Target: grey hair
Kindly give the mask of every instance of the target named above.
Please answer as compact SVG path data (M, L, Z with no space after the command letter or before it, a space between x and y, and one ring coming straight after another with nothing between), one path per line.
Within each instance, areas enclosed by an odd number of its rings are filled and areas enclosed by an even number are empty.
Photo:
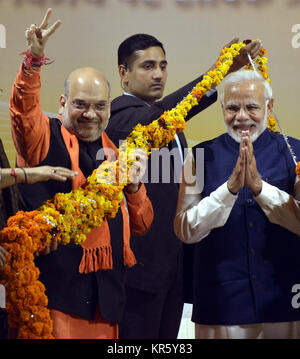
M66 79L64 83L64 95L67 99L69 95L69 90L70 80L68 79Z
M224 79L222 83L220 94L220 99L223 106L224 102L224 95L226 87L237 83L242 83L250 81L261 81L263 84L265 88L265 100L268 100L272 98L273 94L272 88L271 87L269 83L263 78L261 74L260 74L255 71L242 69L240 70L230 74L226 77Z
M64 95L67 99L69 95L69 93L70 80L66 79L64 83ZM111 96L111 86L109 81L107 80L106 79L107 83L109 92L109 99Z

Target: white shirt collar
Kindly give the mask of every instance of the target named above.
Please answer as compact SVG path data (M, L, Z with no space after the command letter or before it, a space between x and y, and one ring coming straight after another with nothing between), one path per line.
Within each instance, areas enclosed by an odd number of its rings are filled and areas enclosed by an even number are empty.
M127 95L133 97L138 98L138 97L132 94L128 93L124 91L124 93L122 94ZM143 101L144 101L145 104L150 107L150 105L145 101L141 99Z

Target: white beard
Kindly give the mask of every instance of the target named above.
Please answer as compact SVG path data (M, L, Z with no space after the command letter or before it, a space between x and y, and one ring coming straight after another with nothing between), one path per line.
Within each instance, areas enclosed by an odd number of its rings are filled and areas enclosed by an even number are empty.
M266 109L263 122L258 123L256 122L251 120L244 122L245 126L249 126L249 127L253 124L254 124L256 128L254 133L251 134L250 137L252 143L262 134L267 127L267 117L268 119L267 109ZM236 131L233 130L233 127L240 124L239 120L234 122L234 123L229 126L228 124L224 122L227 133L237 142L240 143L241 141L241 131L240 133Z

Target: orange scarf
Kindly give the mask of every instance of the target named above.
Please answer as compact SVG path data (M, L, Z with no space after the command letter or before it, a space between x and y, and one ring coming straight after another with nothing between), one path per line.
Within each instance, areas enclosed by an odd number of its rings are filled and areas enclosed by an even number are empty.
M113 268L112 251L109 228L106 218L100 227L94 229L86 236L87 238L83 244L81 244L83 250L83 254L79 268L79 273L86 273L95 272L99 270L107 270ZM72 134L62 125L61 130L62 136L70 157L71 163L71 169L78 172L78 174L72 181L72 189L76 189L85 184L86 183L86 179L79 167L79 144L76 136ZM124 264L130 267L136 264L136 259L130 247L130 236L129 215L123 199L120 206L123 218L123 258ZM102 134L102 145L106 156L109 161L113 160L110 151L105 151L112 148L117 155L117 149L104 131Z

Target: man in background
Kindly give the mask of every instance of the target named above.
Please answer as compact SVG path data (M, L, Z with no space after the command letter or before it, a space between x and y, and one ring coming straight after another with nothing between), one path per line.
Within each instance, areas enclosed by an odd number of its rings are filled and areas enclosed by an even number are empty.
M120 326L120 338L177 338L184 303L183 282L183 245L174 233L173 226L177 202L178 188L178 179L175 174L180 174L187 144L184 134L180 132L168 146L172 153L173 157L169 159L170 171L167 175L168 181L164 180L164 173L166 169L156 153L151 155L148 161L148 183L146 183L147 192L154 208L155 217L151 228L143 240L133 237L131 242L138 261L136 266L128 271L126 282L126 293L127 297L124 316ZM201 76L159 101L163 95L167 77L167 63L165 50L163 44L152 36L145 34L136 34L123 41L120 45L118 51L118 60L119 72L124 93L112 101L110 122L107 128L107 132L116 145L128 135L136 124L148 125L165 111L175 107L192 89L203 78ZM254 58L260 52L261 42L254 42L247 45L236 59L231 67L230 71L237 70L248 62L247 52ZM202 98L199 104L190 111L186 119L188 120L215 102L218 96L215 90ZM150 166L154 156L156 156L158 166Z

